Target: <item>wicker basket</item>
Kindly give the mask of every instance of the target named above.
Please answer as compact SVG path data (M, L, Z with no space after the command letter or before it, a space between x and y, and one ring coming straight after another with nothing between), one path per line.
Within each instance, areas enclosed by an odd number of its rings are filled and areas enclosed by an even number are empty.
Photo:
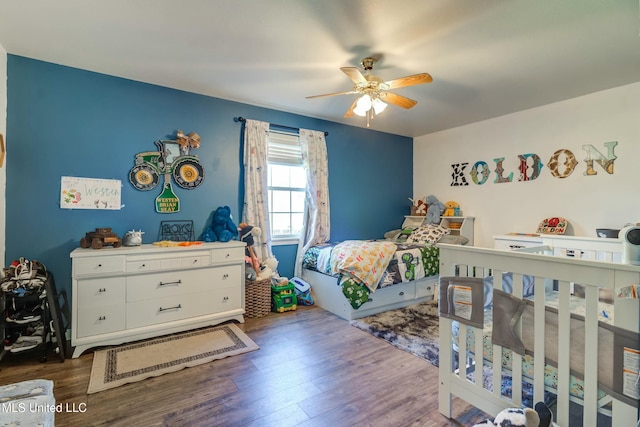
M244 316L249 318L266 316L271 310L271 278L253 281L245 280L245 312Z

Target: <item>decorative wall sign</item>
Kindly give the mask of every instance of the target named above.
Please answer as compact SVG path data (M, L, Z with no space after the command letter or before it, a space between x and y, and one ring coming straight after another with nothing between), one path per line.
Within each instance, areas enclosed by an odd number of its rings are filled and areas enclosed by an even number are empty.
M173 191L172 186L170 181L165 181L163 188L163 192L155 199L156 207L156 211L159 213L174 213L180 211L180 202L178 198Z
M61 181L60 207L68 209L96 209L121 210L121 180L74 177L62 176Z
M538 226L537 233L548 234L564 234L568 226L568 222L565 218L559 217L545 218Z
M190 150L200 148L200 136L193 132L186 135L179 129L176 134L176 140L161 140L155 141L158 151L141 152L135 155L134 166L129 173L129 180L136 189L143 191L147 191L156 187L160 181L160 177L164 176L163 192L156 198L156 211L160 213L174 213L180 210L178 198L173 191L171 181L171 176L179 187L186 189L194 189L202 183L204 178L204 170L197 156L190 154Z
M141 152L135 155L135 166L129 171L129 180L136 189L143 191L147 191L156 187L160 180L161 175L172 176L179 186L186 189L193 189L200 185L204 178L204 170L197 156L188 154L191 146L180 145L179 140L161 140L155 141L158 151Z
M158 241L195 241L194 225L192 220L177 220L175 221L161 221L158 236Z
M598 174L594 164L599 165L606 174L614 174L614 163L617 158L614 150L618 143L617 140L603 143L606 150L606 155L590 144L581 145L586 154L584 161L587 166L583 176L593 176ZM452 164L451 186L469 186L469 182L466 178L467 172L475 185L482 185L487 181L491 172L489 166L485 161L479 160L473 164L470 171L466 172L469 162ZM562 179L571 175L579 163L572 152L567 149L558 149L551 157L546 165L553 177ZM534 153L518 154L518 182L532 181L538 178L544 165L539 156ZM492 160L495 164L494 174L495 173L494 183L509 183L514 181L514 172L506 172L503 166L504 157L497 157Z

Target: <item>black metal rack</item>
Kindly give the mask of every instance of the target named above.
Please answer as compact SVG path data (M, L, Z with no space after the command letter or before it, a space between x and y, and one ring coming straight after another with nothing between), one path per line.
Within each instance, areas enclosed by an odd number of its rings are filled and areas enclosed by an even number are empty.
M55 334L56 338L55 348L61 362L65 360L67 347L64 322L63 322L59 299L53 275L52 273L48 272L44 285L40 291L35 293L29 294L24 296L16 295L10 292L0 292L0 307L2 310L2 316L0 316L0 329L4 337L8 331L23 328L30 323L17 324L13 324L6 321L8 303L15 304L22 306L26 303L41 302L42 306L42 318L32 323L42 322L44 326L44 330L41 343L33 349L24 350L30 352L38 350L42 351L41 362L47 362L47 353L50 346L47 344L52 344L52 335ZM4 349L4 340L0 345L0 362L10 351L6 349ZM41 298L44 291L46 291L46 298Z

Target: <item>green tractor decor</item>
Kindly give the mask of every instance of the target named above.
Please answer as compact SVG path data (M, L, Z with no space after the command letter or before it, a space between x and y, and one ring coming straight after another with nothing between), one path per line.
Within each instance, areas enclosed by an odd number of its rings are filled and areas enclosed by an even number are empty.
M172 175L176 183L181 187L187 189L193 189L200 185L204 178L204 170L197 156L189 154L190 148L199 148L199 137L194 132L186 136L178 130L178 140L164 140L154 141L159 150L138 153L135 158L135 165L131 170L129 174L130 181L138 190L147 191L156 187L161 175ZM186 139L186 144L182 141Z
M170 177L172 176L177 185L185 189L193 189L199 186L204 178L204 170L197 156L190 154L190 148L197 149L200 145L200 136L196 133L185 134L179 130L176 136L176 140L161 140L155 141L158 151L143 152L136 154L134 167L129 171L129 180L136 189L143 191L151 190L157 186L162 175L165 179L163 191L156 201L157 212L177 212L179 208L179 201L173 192L171 186Z

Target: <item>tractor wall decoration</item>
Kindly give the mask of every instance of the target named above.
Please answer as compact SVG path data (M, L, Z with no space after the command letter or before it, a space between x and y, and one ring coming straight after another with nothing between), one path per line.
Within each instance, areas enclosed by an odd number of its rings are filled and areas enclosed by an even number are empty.
M158 151L143 152L136 154L134 167L129 171L129 180L136 189L143 191L151 190L157 186L161 176L164 176L163 192L156 198L156 211L162 213L179 212L179 200L173 191L171 183L171 176L175 180L176 184L185 189L193 189L199 186L204 178L204 170L197 156L190 154L190 150L200 148L200 136L196 133L185 134L179 130L176 136L176 140L161 140L155 141Z

